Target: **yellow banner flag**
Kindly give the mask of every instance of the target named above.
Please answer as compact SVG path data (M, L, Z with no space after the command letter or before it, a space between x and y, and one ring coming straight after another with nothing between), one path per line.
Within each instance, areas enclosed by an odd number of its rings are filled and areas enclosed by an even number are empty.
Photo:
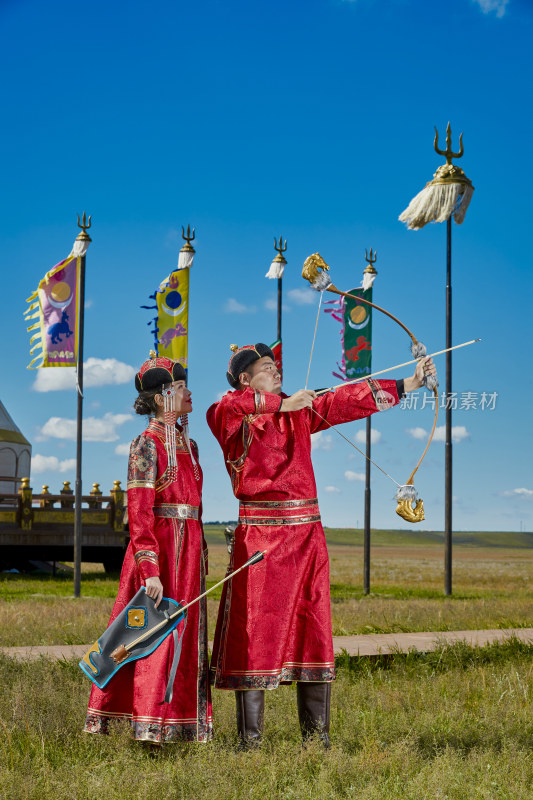
M160 286L156 293L157 313L156 330L155 328L158 356L166 356L178 362L186 369L188 365L187 353L188 349L189 273L189 268L175 269Z

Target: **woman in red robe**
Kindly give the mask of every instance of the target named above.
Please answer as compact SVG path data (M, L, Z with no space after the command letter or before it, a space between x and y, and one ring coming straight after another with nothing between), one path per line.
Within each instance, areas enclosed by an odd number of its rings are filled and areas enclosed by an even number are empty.
M140 392L135 404L136 413L153 415L146 430L132 442L128 468L128 512L130 539L121 574L118 595L111 615L110 624L143 585L158 606L162 595L178 601L190 601L205 591L207 553L201 521L202 474L198 463L196 442L189 440L185 415L183 428L176 424L177 417L192 411L190 391L186 388L186 374L181 365L167 358L153 358L144 363L136 377L136 388ZM179 664L173 686L171 702L165 703L165 692L174 655L174 638L169 635L152 654L122 667L103 690L93 686L84 731L91 733L108 733L109 720L126 719L131 722L135 739L159 744L181 740L206 742L212 737L212 715L208 671L206 598L189 608Z
M403 381L386 380L347 385L319 397L312 391L301 390L290 397L281 393L281 379L271 349L262 343L237 349L230 361L227 377L234 389L207 410L207 421L223 451L234 493L241 503L230 570L240 567L255 550L268 551L264 560L252 570L240 573L223 589L211 663L211 675L215 688L236 690L238 733L244 746L260 741L263 721L264 689L276 689L280 683L296 681L299 718L304 738L316 730L324 744L328 746L330 689L335 676L330 607L329 563L326 542L321 523L311 456L311 435L330 426L362 418L397 404L402 393L422 386L424 364L419 364L416 375ZM425 361L425 370L434 373L432 361Z

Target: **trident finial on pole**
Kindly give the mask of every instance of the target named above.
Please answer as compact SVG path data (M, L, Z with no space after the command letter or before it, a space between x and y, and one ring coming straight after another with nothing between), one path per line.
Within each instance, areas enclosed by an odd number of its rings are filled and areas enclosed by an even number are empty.
M283 240L281 236L280 235L279 241L279 245L275 236L274 239L274 245L275 249L280 255L287 250L287 241L286 239L283 246Z
M90 237L86 231L91 228L91 214L89 217L87 222L86 213L84 210L82 217L82 221L80 224L80 218L78 213L77 218L77 224L81 231L77 236L77 240L91 241Z
M365 248L365 259L368 263L368 265L363 272L368 273L377 273L377 270L373 267L377 260L377 252L370 248L370 256Z
M437 153L446 157L446 161L448 165L452 165L452 158L459 158L463 156L464 150L462 141L463 133L461 132L459 139L459 152L455 154L452 150L452 136L450 123L448 122L446 133L446 144L447 146L445 151L438 149L438 139L439 137L437 128L435 126L435 131L434 148Z
M193 228L191 236L190 224L187 227L187 234L182 225L182 238L185 240L185 244L180 248L180 258L178 265L180 268L192 266L192 261L195 251L191 243L195 238L195 229Z
M191 244L189 243L195 239L195 229L193 228L192 234L191 236L190 226L188 223L187 230L187 234L185 234L184 228L182 225L182 238L186 241L189 246Z

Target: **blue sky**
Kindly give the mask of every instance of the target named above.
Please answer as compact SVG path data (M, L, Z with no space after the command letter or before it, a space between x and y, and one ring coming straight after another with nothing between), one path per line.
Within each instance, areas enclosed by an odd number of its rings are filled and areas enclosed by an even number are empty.
M255 2L220 1L79 4L4 1L0 6L3 180L0 243L2 286L0 397L34 448L33 488L49 483L52 492L74 476L75 445L69 424L52 421L75 419L76 400L72 389L36 391L36 377L50 390L63 370L29 371L29 339L22 316L27 298L48 269L68 254L76 234L76 214L85 210L93 216L92 243L87 258L85 355L92 363L95 383L85 391L84 492L97 480L106 492L116 478L125 481L128 443L143 427L143 418L132 415L133 387L130 376L150 350L149 313L139 308L177 262L180 225L195 225L197 254L191 277L190 380L195 410L190 421L205 473L205 519L233 519L237 512L221 454L205 423L205 411L223 390L230 344L275 340L274 283L263 278L274 254L272 237L282 235L288 240L284 314L285 390L290 393L304 385L318 295L308 299L300 272L305 257L318 249L330 264L335 284L347 290L360 282L366 247L379 251L373 299L399 316L432 351L444 347L445 225L429 225L420 232L407 231L396 218L444 160L433 152L433 125L444 135L450 119L455 146L463 130L465 154L460 163L476 188L464 224L453 228L454 342L483 337L483 342L454 357L454 391L476 393L478 408L455 412L454 529L533 530L533 486L527 442L531 442L529 324L531 302L529 148L531 125L531 42L533 10L528 0L451 0L445 6L425 0L311 0ZM324 524L362 525L364 461L332 432L315 441L314 460ZM375 417L374 459L402 483L423 449L422 432L431 427L431 409L396 409ZM426 528L443 528L444 445L434 442L415 483L426 504ZM322 314L311 372L311 385L327 386L340 353L338 327ZM390 320L374 317L374 370L409 359L408 340ZM374 469L372 522L375 527L407 527L394 512L394 485ZM105 359L114 359L115 385L103 384ZM496 396L495 408L479 408L482 392ZM344 433L354 439L365 426L361 423L345 426Z

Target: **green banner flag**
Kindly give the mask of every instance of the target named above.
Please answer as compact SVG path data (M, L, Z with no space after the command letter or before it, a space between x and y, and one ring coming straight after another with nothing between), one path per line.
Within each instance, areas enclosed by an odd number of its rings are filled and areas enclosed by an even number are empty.
M348 381L371 373L371 365L372 347L371 343L372 325L372 307L351 298L344 298L344 330L343 345L345 365L345 376ZM372 288L365 291L361 288L350 290L350 293L372 302Z
M325 313L330 313L333 318L342 324L341 334L342 344L342 360L336 364L340 372L331 373L336 377L346 381L367 375L371 373L371 356L372 308L358 300L348 297L344 297L337 301L326 301ZM369 301L372 302L372 288L365 290L359 287L348 292Z

